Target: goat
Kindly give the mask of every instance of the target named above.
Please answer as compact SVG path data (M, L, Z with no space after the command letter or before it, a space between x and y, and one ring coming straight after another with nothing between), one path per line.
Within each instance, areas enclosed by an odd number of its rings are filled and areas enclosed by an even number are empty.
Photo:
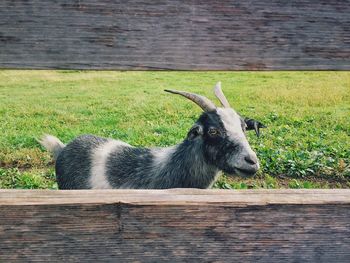
M56 175L59 189L154 189L177 188L210 188L215 181L220 171L230 174L237 174L243 176L254 175L259 168L258 158L246 139L245 131L254 129L259 136L259 127L266 127L259 122L252 119L244 119L231 108L221 89L221 85L219 81L213 90L222 104L222 108L216 107L214 103L204 96L186 92L173 90L164 91L180 95L192 101L201 107L204 112L189 131L185 140L177 145L165 148L138 148L121 141L89 135L81 135L65 146L58 138L46 134L39 142L47 149L52 152L55 160Z

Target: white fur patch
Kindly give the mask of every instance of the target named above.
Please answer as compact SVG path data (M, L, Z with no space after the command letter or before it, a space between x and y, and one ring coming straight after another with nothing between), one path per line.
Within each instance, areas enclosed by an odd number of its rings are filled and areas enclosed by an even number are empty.
M218 107L217 112L221 118L221 119L228 134L232 139L242 141L247 141L241 126L241 121L239 115L231 108L219 108Z
M217 112L221 118L228 135L231 139L233 141L240 144L243 148L242 156L243 158L244 154L249 154L253 159L257 159L255 152L252 150L242 129L240 117L232 108L219 108L218 107ZM237 162L244 163L245 163L242 158L242 160L238 159ZM259 166L258 162L256 166Z
M240 117L232 108L219 108L218 107L217 112L221 118L221 119L228 134L228 135L231 139L231 140L241 144L244 148L249 154L255 155L255 154L252 150L242 129Z
M47 149L47 150L52 151L57 147L64 148L65 145L61 142L58 138L51 135L45 134L39 141L40 144Z
M112 187L109 183L106 174L106 164L107 160L111 153L115 151L118 147L122 146L126 146L131 147L130 145L121 141L113 140L109 140L94 150L94 152L92 155L92 163L91 174L89 179L90 185L92 189L112 189Z
M156 148L152 149L152 153L154 157L153 162L153 166L159 171L161 171L166 165L170 159L172 154L176 151L176 146L171 146L173 147L161 148Z
M56 160L58 154L65 146L58 138L51 135L46 134L42 136L42 137L38 142L49 151L52 152Z

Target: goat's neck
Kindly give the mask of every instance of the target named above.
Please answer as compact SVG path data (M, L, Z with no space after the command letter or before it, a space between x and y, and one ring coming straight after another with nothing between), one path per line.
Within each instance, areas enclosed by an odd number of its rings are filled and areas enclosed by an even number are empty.
M201 142L193 142L186 140L181 143L175 146L163 149L168 155L162 171L163 176L172 177L168 179L176 182L174 187L208 188L212 185L216 178L218 171L216 167L206 162L203 153Z

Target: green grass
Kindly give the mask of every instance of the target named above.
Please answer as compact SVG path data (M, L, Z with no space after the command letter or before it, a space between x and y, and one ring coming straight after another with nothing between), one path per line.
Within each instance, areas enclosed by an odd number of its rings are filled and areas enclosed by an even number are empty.
M35 139L44 133L54 134L66 143L78 135L87 133L120 139L137 146L167 146L180 142L201 112L199 107L180 97L162 92L166 88L186 90L202 94L216 101L211 89L218 80L222 81L223 89L233 107L243 115L258 119L268 126L259 140L252 132L248 134L248 139L260 158L262 169L254 178L222 177L215 186L223 188L299 188L350 187L350 72L119 72L97 71L24 71L2 70L0 74L0 188L56 188L52 158L38 144Z

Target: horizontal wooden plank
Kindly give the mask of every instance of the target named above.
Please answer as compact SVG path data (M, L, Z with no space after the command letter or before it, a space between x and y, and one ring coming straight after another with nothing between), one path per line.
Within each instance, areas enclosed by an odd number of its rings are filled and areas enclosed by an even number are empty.
M47 262L77 261L92 262L237 262L350 262L350 190L253 190L243 191L179 189L169 190L130 190L68 191L0 190L0 261Z
M146 190L134 190L122 189L120 190L62 190L58 191L46 190L0 190L0 205L36 205L59 204L104 204L123 203L135 205L219 205L240 206L278 204L334 204L338 203L350 204L350 189L316 189L312 190L302 189L295 190L289 189L277 190L243 190L231 191L219 189L215 190L189 189Z
M89 0L58 0L54 1L22 0L2 0L0 4L0 68L40 68L91 69L134 69L217 70L322 70L330 69L350 70L350 0L292 0L288 1L278 0L225 1L203 0L180 1L176 0L153 1Z

